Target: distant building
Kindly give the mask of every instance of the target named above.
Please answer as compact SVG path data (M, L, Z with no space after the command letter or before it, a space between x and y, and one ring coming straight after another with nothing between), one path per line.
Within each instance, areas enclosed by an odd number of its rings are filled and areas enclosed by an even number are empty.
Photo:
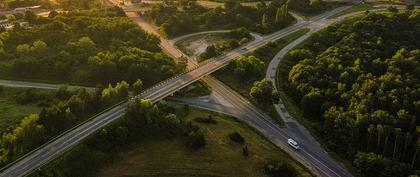
M14 25L12 24L14 23L8 20L0 20L0 27L2 27L6 29L12 29Z
M6 19L7 20L0 20L0 27L4 27L6 30L10 30L14 28L15 24L20 24L18 25L24 28L30 28L30 24L29 23L25 21L17 22L13 22Z

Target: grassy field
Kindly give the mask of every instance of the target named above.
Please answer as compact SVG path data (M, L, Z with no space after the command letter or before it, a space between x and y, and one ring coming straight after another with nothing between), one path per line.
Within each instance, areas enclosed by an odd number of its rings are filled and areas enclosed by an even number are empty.
M29 89L4 88L0 88L0 131L4 131L7 127L16 125L18 123L25 117L31 114L39 113L39 111L43 108L36 103L24 104L20 104L16 102L16 96ZM33 91L36 92L40 94L48 94L52 91L46 90L37 90L39 89Z
M174 44L181 50L181 51L190 56L197 56L204 52L207 46L212 45L219 44L225 41L227 41L224 37L223 33L214 33L212 34L203 34L190 37L179 41Z
M101 151L92 149L85 143L81 143L57 159L51 162L40 170L30 175L31 177L46 176L71 176L86 177L95 176L108 177L127 176L168 177L195 177L200 176L215 177L250 176L254 177L265 176L264 171L264 165L272 161L283 161L291 165L298 177L308 177L312 176L309 171L280 149L250 127L234 118L219 114L193 108L190 108L189 113L181 118L183 121L192 121L196 126L200 127L200 131L204 134L206 141L206 147L197 150L193 150L185 146L185 136L178 136L175 138L168 138L151 136L145 137L135 141L130 144L113 151ZM238 144L231 141L227 135L233 132L238 132L245 140L244 144ZM213 124L200 123L195 121L198 118L208 117L210 114L217 123ZM181 111L184 106L170 102L166 102L169 106ZM243 146L247 146L249 150L249 156L245 157L242 153Z
M226 46L231 40L238 40L227 35L226 35L228 33L212 33L208 34L203 34L190 37L179 41L174 44L181 50L181 51L190 56L195 57L200 61L203 61L208 58L203 58L199 56L206 51L207 47L213 45L217 47L219 51L218 50L219 54L220 55L232 49L225 47L220 47L222 46ZM253 39L248 39L251 40Z
M240 79L233 74L233 71L227 69L218 71L214 75L221 81L229 86L242 95L250 100L261 109L274 119L280 124L282 124L281 119L276 111L272 105L266 106L262 106L255 103L249 95L249 92L252 86L255 81L263 79L265 75L267 68L265 68L261 76L244 80L245 79ZM303 35L310 31L308 29L301 29L282 38L277 41L270 46L261 48L250 55L254 55L265 63L267 67L273 57L283 48L288 44Z
M190 176L254 176L252 177L265 176L263 169L264 164L272 160L283 160L291 164L299 174L299 176L311 176L307 171L294 161L286 154L246 125L232 118L222 115L218 115L205 111L195 109L191 109L191 113L184 120L192 120L198 117L206 117L211 114L216 118L218 124L199 124L206 137L206 147L196 151L187 150L181 138L172 139L150 140L124 153L119 154L117 158L112 162L100 169L95 176L107 177L128 176L181 176L185 177ZM226 136L233 131L239 132L243 136L250 151L250 156L245 158L242 154L242 145L231 142Z

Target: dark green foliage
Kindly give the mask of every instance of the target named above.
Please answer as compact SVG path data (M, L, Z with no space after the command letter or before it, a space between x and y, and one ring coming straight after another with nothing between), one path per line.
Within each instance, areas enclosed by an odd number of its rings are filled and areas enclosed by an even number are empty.
M264 172L268 175L272 177L292 177L296 176L296 172L294 171L293 167L286 163L282 161L274 161L269 163L264 166Z
M217 121L212 117L214 116L210 115L207 117L198 117L194 119L195 122L209 124L217 124Z
M274 87L272 82L266 79L263 79L263 80L255 82L249 93L252 98L258 102L258 104L266 105L274 103L276 103L279 101L279 97L278 93L274 90Z
M298 103L304 112L316 121L315 128L319 134L325 141L329 148L339 152L351 159L360 151L374 152L377 159L374 163L380 163L380 168L385 172L374 174L378 176L392 176L396 173L394 167L398 162L411 164L416 156L416 144L419 134L416 129L420 124L420 49L419 51L420 41L413 38L420 35L420 16L418 12L407 11L401 13L395 12L386 14L371 13L344 23L331 26L319 33L313 35L310 40L312 43L306 45L301 49L294 50L289 53L288 60L298 63L291 68L288 77L289 82L280 86ZM360 171L367 176L372 176L375 170L368 169ZM418 170L419 164L415 159L412 167ZM391 159L396 163L388 164L387 159Z
M243 156L248 157L249 155L249 151L248 146L245 145L242 149L242 152Z
M229 134L228 135L229 139L234 142L237 143L242 144L246 141L245 140L238 132L233 132Z
M205 52L200 55L200 58L204 58L207 59L212 58L220 54L221 53L217 50L216 46L212 45L211 45L207 47Z
M249 30L247 28L243 27L239 28L238 28L231 31L227 34L229 36L236 39L250 38L252 37Z
M361 173L363 177L404 177L409 176L412 172L412 171L409 166L409 165L393 161L380 155L377 155L373 153L361 153L361 152L357 154L356 155L354 162L353 162L358 169Z
M398 9L397 8L393 6L390 6L386 9L389 9L387 10L393 13L398 13Z
M104 99L102 95L98 95L93 92L89 92L84 89L81 89L76 92L71 92L66 89L66 87L63 87L53 95L34 93L30 88L17 96L17 100L23 104L30 103L44 99L44 102L53 103L49 107L45 108L37 115L31 115L21 121L19 125L5 132L2 132L2 137L0 145L0 165L4 165L17 158L68 129L85 120L92 115L110 104L114 104L115 102L104 103ZM114 99L116 102L122 98L117 95L113 95L113 97L119 97L119 99ZM51 99L58 99L55 101L51 101ZM123 139L120 135L119 140Z
M32 28L16 28L11 31L0 33L0 57L0 62L7 61L8 65L1 65L1 70L13 71L7 74L13 77L86 83L92 85L99 83L106 85L123 79L132 84L140 78L146 86L149 86L184 70L184 65L175 63L172 59L161 52L159 46L159 39L155 36L145 32L129 19L121 15L120 9L110 8L106 8L98 10L88 10L70 11L66 13L54 14L49 18L40 17L28 12L23 16L15 15L17 19L24 18L31 23Z
M324 1L320 0L290 0L288 4L290 8L291 9L299 11L304 13L311 14L316 14L326 10L332 8L330 4Z
M183 105L183 111L181 111L185 114L182 116L188 116L186 115L190 114L190 106L186 104L187 105Z
M237 1L225 1L225 8L220 7L212 9L208 9L199 5L194 1L190 1L187 6L186 3L178 5L165 3L154 7L149 11L144 14L160 27L161 25L161 30L169 36L176 36L193 32L198 31L223 28L225 29L229 29L241 27L245 27L254 31L262 32L266 33L271 32L288 25L293 21L293 17L287 13L285 14L286 18L276 22L275 21L276 11L279 8L286 2L281 0L276 0L268 6L264 5L260 5L259 8L243 6ZM262 19L265 19L264 26L259 23Z
M91 170L97 168L106 161L110 159L110 153L106 153L89 148L89 146L82 143L63 155L57 158L57 160L51 162L52 165L48 165L34 172L28 176L35 177L49 177L51 176L70 177L76 176L81 177L94 176L96 172L95 170ZM72 170L76 168L78 170Z
M140 94L143 88L143 83L139 78L132 86L132 90L136 96L137 95Z
M196 150L202 148L206 145L206 140L204 134L200 131L192 131L188 134L186 142L186 146L192 149Z
M229 67L233 67L233 70L234 74L242 78L249 78L258 77L262 75L264 71L265 65L265 63L259 59L252 55L250 56L241 56L234 59L233 64Z
M50 7L51 5L49 1L41 0L7 0L5 3L9 9L12 9L20 7L24 7L40 5L44 7Z
M47 100L52 99L52 95L43 94L38 92L34 92L36 91L32 89L28 89L24 91L17 95L15 95L16 102L20 104L28 104L36 102L40 102L40 100Z
M67 99L72 95L71 90L70 92L67 85L63 85L59 87L58 91L57 91L55 96L58 98L63 99Z

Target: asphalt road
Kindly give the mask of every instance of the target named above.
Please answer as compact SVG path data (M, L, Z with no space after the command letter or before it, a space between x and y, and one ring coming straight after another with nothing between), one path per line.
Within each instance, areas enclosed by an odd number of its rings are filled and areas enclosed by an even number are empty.
M333 11L325 13L314 18L311 21L299 22L294 25L250 43L244 47L232 51L207 63L200 66L193 64L190 65L192 70L183 74L167 80L149 89L142 94L135 98L146 98L156 102L186 86L200 79L226 65L233 59L240 55L248 53L254 50L270 41L274 41L283 37L290 33L306 27L309 25L321 26L325 26L325 19L344 8L340 8ZM78 127L69 131L46 145L38 149L9 166L0 174L1 177L8 177L23 176L40 167L72 147L97 130L107 125L114 120L122 116L124 112L126 103L123 104L106 111ZM320 149L304 146L301 151L294 151L285 144L285 140L291 136L272 123L263 115L254 108L250 109L246 106L253 106L245 100L240 101L236 99L241 97L234 92L230 92L225 87L219 88L223 94L229 97L236 98L235 105L246 110L245 114L252 115L250 119L244 120L267 136L267 137L302 163L313 166L312 170L316 173L318 170L320 175L325 176L351 176L348 172L330 158ZM169 45L165 42L160 45L169 53L181 52L175 48L167 41ZM210 78L211 85L216 86L218 81ZM141 19L133 17L135 22L141 22ZM205 80L209 79L206 76Z
M337 176L344 177L351 177L351 174L339 164L332 159L308 133L297 124L293 122L286 122L284 127L278 126L269 116L260 111L239 94L230 88L225 86L219 81L209 77L205 77L204 80L214 88L218 88L215 91L232 104L236 109L221 106L216 104L206 103L199 101L194 101L190 99L184 99L172 98L172 100L197 107L233 116L246 123L260 132L287 153L310 169L313 173L322 176L329 176L333 177ZM292 138L296 140L300 143L301 149L297 151L287 145L287 138Z

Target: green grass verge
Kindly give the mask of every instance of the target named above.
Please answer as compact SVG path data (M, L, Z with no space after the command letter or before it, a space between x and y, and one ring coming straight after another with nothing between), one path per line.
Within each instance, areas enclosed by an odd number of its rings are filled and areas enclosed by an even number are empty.
M170 139L149 140L123 154L119 155L113 163L105 166L99 170L96 176L110 177L123 176L135 176L139 175L146 176L257 176L265 176L262 169L265 163L272 160L283 160L292 165L300 176L310 176L310 174L300 165L293 161L290 157L260 135L244 124L226 116L196 109L191 109L191 113L184 120L192 120L198 117L207 117L209 114L214 116L218 124L198 124L203 131L206 137L206 147L196 151L187 150L181 138ZM246 142L242 145L231 142L226 136L233 131L239 132L244 137ZM242 146L247 145L251 153L249 157L242 156Z
M261 76L247 79L241 79L234 75L232 70L226 69L215 72L214 76L224 83L226 84L249 100L255 105L259 108L267 113L271 117L279 124L282 125L283 123L281 118L276 111L273 105L264 106L258 104L249 96L249 92L252 86L255 81L263 79L265 75L267 67L265 68ZM267 66L277 53L291 42L302 36L310 30L305 28L292 33L280 39L273 43L267 44L266 46L262 47L249 55L254 55L258 58L262 60Z
M14 126L19 123L22 119L31 114L37 114L42 108L42 106L39 106L37 102L26 104L20 104L16 102L16 96L24 92L29 89L13 88L0 88L0 131L4 132L9 126ZM41 94L43 95L48 94L52 94L52 91L50 90L32 89L35 94Z
M208 58L201 58L200 55L206 51L207 46L213 45L215 46L219 46L218 49L218 56L222 55L231 50L231 48L226 47L222 49L221 50L220 46L227 45L230 41L235 40L239 42L240 39L236 39L228 36L227 33L223 33L217 32L219 33L213 33L196 35L176 42L175 44L181 51L189 56L193 56L198 58L197 59L201 62L207 59ZM247 40L250 41L254 39L252 38Z
M69 166L77 170L77 176L100 176L105 177L128 176L157 176L161 177L216 176L266 176L263 171L264 164L273 160L282 160L292 165L299 176L306 177L313 176L302 165L292 159L292 158L251 128L243 123L231 117L198 109L191 108L189 114L183 120L193 120L198 117L205 117L212 115L218 124L208 124L196 123L204 133L206 138L206 145L203 149L193 150L186 148L183 137L166 139L167 138L147 138L141 142L135 143L126 148L121 152L114 152L106 154L88 149L85 145L82 144L77 146L60 158L52 162L47 166L43 168L43 171L48 168L61 169L55 175L65 176ZM235 131L239 133L245 138L245 144L241 144L233 143L226 135ZM251 153L248 157L242 156L242 148L246 145ZM79 153L76 157L73 153ZM66 164L62 163L65 158Z

